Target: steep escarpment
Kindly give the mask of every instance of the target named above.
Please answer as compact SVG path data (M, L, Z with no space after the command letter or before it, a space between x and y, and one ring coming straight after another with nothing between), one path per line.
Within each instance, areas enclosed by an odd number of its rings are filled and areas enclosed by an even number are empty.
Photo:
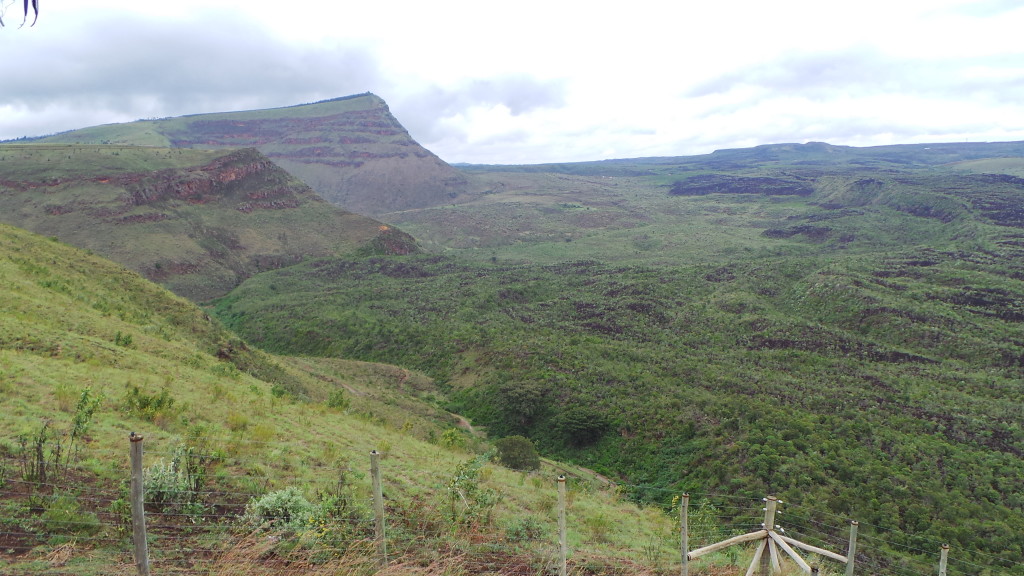
M343 210L324 201L314 191L253 148L219 152L125 146L27 145L0 147L18 165L0 184L0 220L95 252L135 270L188 298L201 302L222 295L252 274L297 263L305 259L353 253L406 253L417 250L413 240L401 231L372 219Z
M465 192L466 181L463 175L413 140L407 131L391 113L383 100L372 94L362 94L317 103L274 109L197 115L120 125L116 135L96 128L62 134L44 140L48 142L76 142L142 144L137 138L157 134L172 146L180 148L211 149L253 147L303 181L329 202L350 211L375 216L397 211L434 206L450 202Z

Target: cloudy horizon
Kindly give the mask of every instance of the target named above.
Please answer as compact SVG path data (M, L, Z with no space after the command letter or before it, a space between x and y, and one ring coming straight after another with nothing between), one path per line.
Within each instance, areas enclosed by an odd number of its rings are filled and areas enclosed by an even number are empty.
M603 8L575 1L492 4L465 1L411 2L350 6L328 3L297 7L259 0L237 5L211 0L156 4L112 0L96 6L44 3L37 26L19 28L21 3L0 0L5 9L0 45L0 141L136 119L286 106L369 92L379 95L418 142L450 163L521 164L700 154L722 149L774 143L818 141L855 146L935 142L1024 141L1024 49L1016 35L1024 25L1024 7L1013 1L917 0L851 3L726 1L700 7L638 0L625 7Z

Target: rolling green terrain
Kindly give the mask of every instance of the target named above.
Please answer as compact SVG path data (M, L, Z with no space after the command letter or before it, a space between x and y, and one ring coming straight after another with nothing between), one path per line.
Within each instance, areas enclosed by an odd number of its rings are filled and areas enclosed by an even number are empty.
M1024 429L1024 211L1024 182L1011 172L1021 166L1019 144L900 147L862 150L816 145L766 147L684 159L652 159L540 167L469 167L464 170L486 193L461 204L387 215L435 254L404 257L315 261L255 276L218 302L214 313L253 345L278 352L387 362L425 371L448 392L453 407L495 437L518 434L530 436L546 454L578 462L631 484L637 500L665 500L664 488L737 494L773 493L812 507L824 517L842 515L903 534L907 546L922 537L950 543L967 554L996 555L1017 572L1024 557Z
M180 294L199 301L222 295L254 272L292 264L305 258L345 254L361 250L402 252L415 249L411 238L372 219L347 212L325 202L309 188L254 150L220 151L105 145L7 145L0 145L0 220L95 252L135 270Z

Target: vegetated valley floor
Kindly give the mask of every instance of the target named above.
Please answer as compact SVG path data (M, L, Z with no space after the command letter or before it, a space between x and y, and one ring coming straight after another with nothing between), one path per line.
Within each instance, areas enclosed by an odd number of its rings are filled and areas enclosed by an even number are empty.
M479 195L469 202L383 216L416 236L432 255L392 258L322 260L256 276L216 303L216 315L253 344L282 353L347 357L386 362L425 371L445 388L453 408L498 437L517 433L531 437L549 455L581 463L633 485L634 498L658 500L666 487L719 493L776 494L828 513L952 544L967 554L994 554L1017 566L1024 558L1022 509L1024 422L1024 220L1021 215L1024 181L1007 171L1018 164L971 160L954 166L881 156L832 165L798 156L810 149L752 160L715 158L530 167L478 167L467 172Z

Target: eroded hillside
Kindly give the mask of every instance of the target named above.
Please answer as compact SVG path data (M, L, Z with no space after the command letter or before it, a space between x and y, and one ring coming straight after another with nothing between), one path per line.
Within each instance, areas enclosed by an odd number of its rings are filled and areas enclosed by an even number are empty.
M312 190L254 149L210 151L107 145L32 145L0 145L0 221L86 248L125 265L187 297L201 301L221 295L252 274L302 261L306 258L350 253L360 250L404 253L417 249L411 238L372 219L342 210L322 200Z

